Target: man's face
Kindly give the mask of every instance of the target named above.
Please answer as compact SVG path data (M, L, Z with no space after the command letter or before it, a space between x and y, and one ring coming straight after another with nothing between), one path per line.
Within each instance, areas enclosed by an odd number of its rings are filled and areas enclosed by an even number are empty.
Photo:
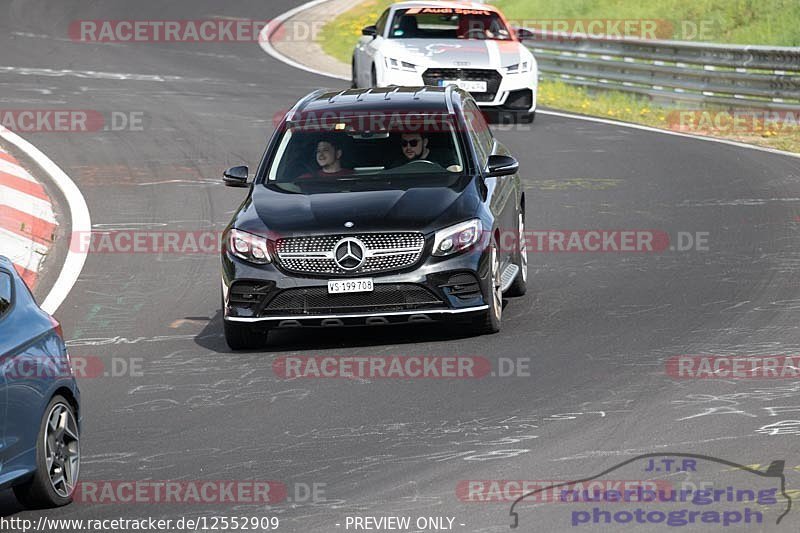
M419 134L403 134L401 137L401 144L404 156L409 160L413 160L419 158L423 152L427 143L427 139L425 139Z
M319 166L324 168L336 162L340 155L336 149L331 143L324 141L318 143L316 150L316 159Z

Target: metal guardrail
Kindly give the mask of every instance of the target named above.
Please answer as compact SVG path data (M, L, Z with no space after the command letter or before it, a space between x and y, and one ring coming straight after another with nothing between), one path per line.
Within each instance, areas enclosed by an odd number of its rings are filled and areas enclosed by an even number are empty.
M730 107L743 107L782 110L800 110L800 48L706 44L670 41L600 38L574 35L564 36L536 30L528 30L525 42L537 59L541 78L589 87L624 91L677 101L690 101L715 104Z

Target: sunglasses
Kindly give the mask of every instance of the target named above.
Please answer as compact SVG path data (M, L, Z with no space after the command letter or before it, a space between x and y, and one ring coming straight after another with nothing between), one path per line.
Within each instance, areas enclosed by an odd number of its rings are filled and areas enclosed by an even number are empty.
M404 148L408 146L415 148L419 145L420 141L420 139L414 139L412 140L401 140L401 144Z

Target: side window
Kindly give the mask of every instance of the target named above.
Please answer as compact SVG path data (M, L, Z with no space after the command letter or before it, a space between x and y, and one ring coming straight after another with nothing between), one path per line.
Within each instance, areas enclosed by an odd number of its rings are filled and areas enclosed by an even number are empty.
M465 112L465 117L468 127L468 131L477 152L479 162L483 170L486 167L491 148L487 151L486 136L488 131L488 127L479 109L472 101L466 103L464 110ZM489 137L491 140L491 133L489 132Z
M493 154L494 144L494 138L490 128L478 106L474 102L470 102L469 107L472 113L474 113L475 129L479 139L484 148L485 152L489 155Z
M377 32L379 36L383 37L387 23L390 10L387 8L379 18L376 24Z
M9 310L12 304L12 278L5 272L0 272L0 318L2 318Z

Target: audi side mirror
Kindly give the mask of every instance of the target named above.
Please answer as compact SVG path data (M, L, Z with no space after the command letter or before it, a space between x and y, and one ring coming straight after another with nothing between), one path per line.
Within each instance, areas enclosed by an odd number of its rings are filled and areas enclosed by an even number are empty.
M223 181L226 186L233 187L239 187L243 188L248 186L248 175L249 171L247 166L234 166L223 172Z
M367 26L362 29L362 35L365 36L370 36L374 38L377 37L377 27L374 25L369 25L371 26Z
M519 27L512 28L520 41L531 40L536 39L536 34L530 30L525 28Z
M514 157L503 155L493 155L489 157L487 164L487 175L490 177L496 177L516 174L519 169L519 163Z

